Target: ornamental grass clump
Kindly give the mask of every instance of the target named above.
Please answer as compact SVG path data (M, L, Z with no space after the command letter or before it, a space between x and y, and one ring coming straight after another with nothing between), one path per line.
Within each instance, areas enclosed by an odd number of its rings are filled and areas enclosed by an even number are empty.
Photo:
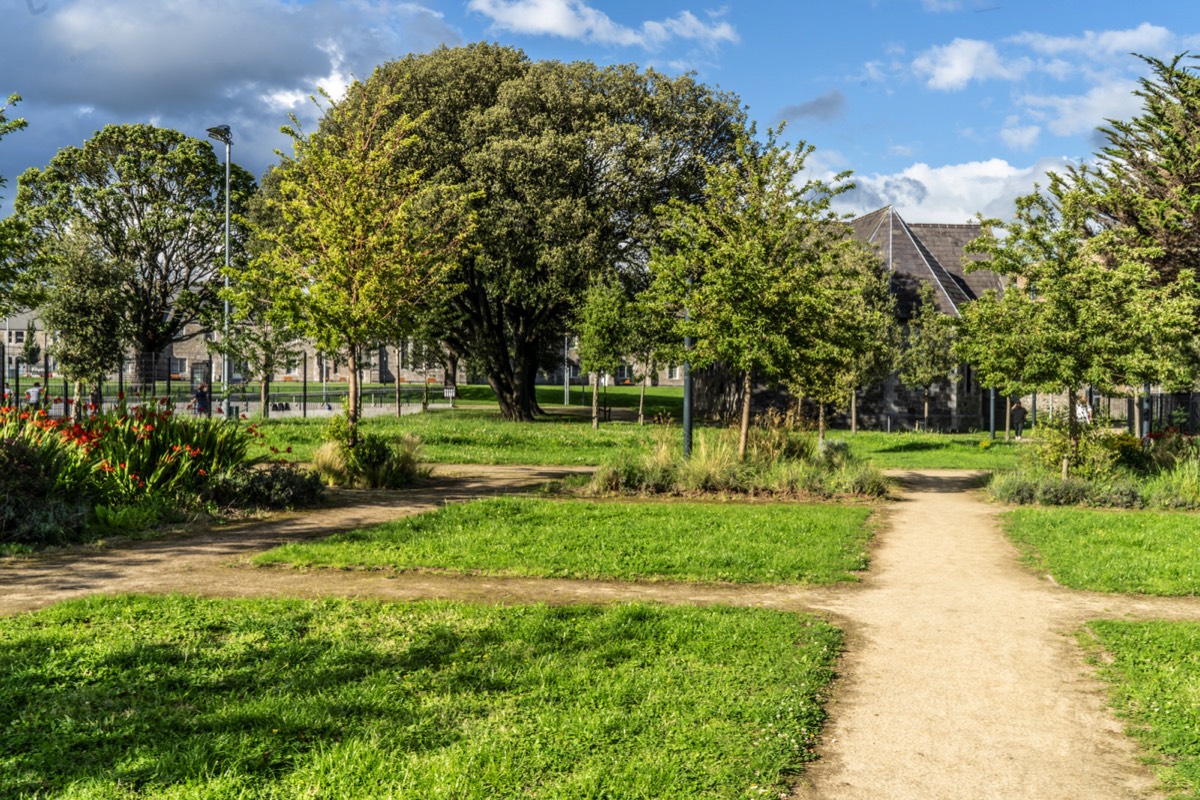
M313 453L313 466L322 481L329 486L380 488L400 488L428 475L429 469L420 465L421 439L415 435L408 434L395 438L373 433L359 434L351 445L349 420L344 413L330 418L324 433L325 442Z
M737 430L710 432L698 437L690 459L683 459L676 442L663 435L648 453L623 452L609 459L597 470L588 488L592 493L697 495L704 494L832 498L849 496L885 497L889 490L889 482L879 471L855 458L845 443L828 441L824 447L818 447L813 436L796 432L754 428L751 432L745 460L737 457Z

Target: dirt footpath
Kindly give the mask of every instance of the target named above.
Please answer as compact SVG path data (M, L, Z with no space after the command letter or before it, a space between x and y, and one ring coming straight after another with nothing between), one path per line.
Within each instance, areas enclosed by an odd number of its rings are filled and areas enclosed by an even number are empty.
M874 552L870 574L859 591L845 592L816 605L847 623L848 645L818 763L810 769L795 796L807 800L903 799L1124 800L1159 797L1151 771L1139 763L1139 751L1107 708L1103 689L1085 662L1073 636L1089 618L1134 616L1199 617L1197 601L1112 598L1065 590L1019 566L1017 552L998 530L994 513L961 473L909 472L903 479L906 490Z
M429 510L442 504L526 488L568 474L570 469L525 467L441 467L429 487L399 492L357 492L342 496L343 506L100 549L78 548L37 558L0 561L0 614L19 613L90 593L190 593L211 596L338 596L395 600L441 598L503 603L656 601L670 603L743 605L820 613L847 630L847 647L818 761L802 778L795 800L986 800L1128 800L1156 798L1155 780L1112 714L1073 637L1086 621L1097 617L1200 619L1200 600L1106 596L1063 589L1019 566L1016 551L997 529L996 508L983 501L969 473L917 470L901 474L904 490L879 534L870 571L861 584L821 588L489 578L421 572L397 574L366 571L256 569L247 565L248 556L285 542L312 538Z

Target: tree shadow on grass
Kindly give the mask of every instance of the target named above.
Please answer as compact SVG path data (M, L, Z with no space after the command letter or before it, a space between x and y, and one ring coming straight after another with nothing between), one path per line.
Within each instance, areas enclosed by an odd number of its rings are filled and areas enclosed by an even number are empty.
M0 645L0 722L6 729L0 740L0 797L52 795L74 784L131 788L202 784L216 776L250 787L275 781L297 768L312 750L329 748L354 737L375 737L391 750L415 753L447 747L462 738L461 725L472 713L472 704L453 698L507 689L496 678L469 667L472 659L488 647L488 635L465 637L448 626L424 625L399 645L342 638L336 642L308 632L303 611L284 612L275 631L261 625L198 625L186 641L164 641L154 635L126 634L110 640L112 627L156 627L156 620L148 613L136 622L105 620L95 626L96 637L80 634L93 624L83 612L72 624L36 627ZM422 700L420 689L433 688L442 701L431 703ZM454 721L448 725L446 707L454 707ZM86 602L71 606L86 613Z

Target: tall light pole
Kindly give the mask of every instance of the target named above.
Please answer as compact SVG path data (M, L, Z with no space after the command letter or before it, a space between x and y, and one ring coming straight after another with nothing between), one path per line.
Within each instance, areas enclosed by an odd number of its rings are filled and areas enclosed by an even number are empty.
M225 214L224 237L224 287L227 291L229 287L230 255L230 164L232 137L230 125L218 125L207 129L208 137L225 144ZM227 348L222 359L222 399L223 418L227 421L231 418L231 404L229 387L232 382L232 365L227 345L230 316L230 302L226 295L223 311L223 340Z

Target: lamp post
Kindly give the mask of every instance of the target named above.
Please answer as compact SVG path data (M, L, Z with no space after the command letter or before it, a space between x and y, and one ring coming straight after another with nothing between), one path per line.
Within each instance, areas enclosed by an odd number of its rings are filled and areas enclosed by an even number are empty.
M218 125L207 129L208 137L225 144L225 205L224 250L225 269L224 274L224 287L227 291L229 287L230 251L230 160L232 139L231 128L227 125ZM232 365L227 347L223 357L222 391L223 397L222 406L223 418L228 421L231 417L231 405L229 387L232 382ZM230 304L227 296L224 301L223 316L223 341L227 344L229 330Z

